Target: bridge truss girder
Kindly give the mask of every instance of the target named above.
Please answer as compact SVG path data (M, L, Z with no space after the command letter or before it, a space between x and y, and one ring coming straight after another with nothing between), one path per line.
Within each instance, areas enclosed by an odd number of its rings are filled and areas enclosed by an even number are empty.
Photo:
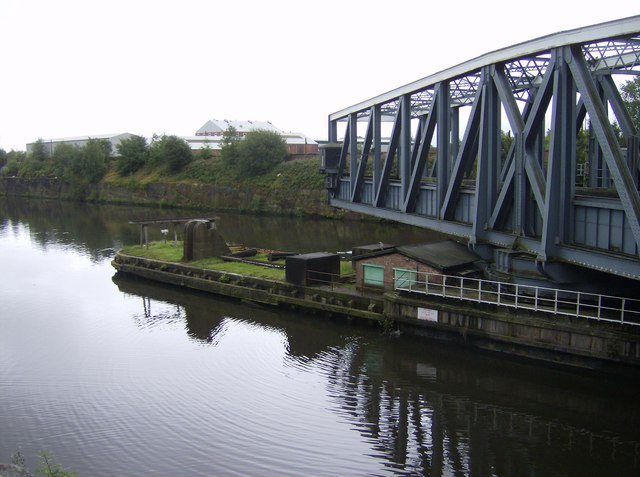
M329 143L341 148L336 168L327 168L329 201L333 206L424 227L465 238L471 246L516 249L533 254L543 268L549 264L568 263L640 280L640 176L639 125L632 122L616 82L617 74L640 75L640 16L548 36L489 54L330 115L329 120ZM582 129L591 137L588 163L583 166L593 174L582 183L578 183L578 138ZM506 155L502 153L502 131L506 126L514 139ZM617 122L628 147L624 150L621 146L611 121ZM382 129L388 120L392 126L386 142L382 140ZM338 140L338 126L344 122L344 139ZM358 126L366 121L366 132L361 136ZM596 171L604 172L605 178L592 177ZM464 133L460 131L466 114Z

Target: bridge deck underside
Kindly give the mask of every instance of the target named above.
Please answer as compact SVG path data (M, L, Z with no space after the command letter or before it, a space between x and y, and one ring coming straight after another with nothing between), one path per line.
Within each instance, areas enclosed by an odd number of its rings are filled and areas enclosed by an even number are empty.
M472 246L488 245L499 248L515 248L534 254L542 265L554 262L568 263L640 280L640 148L639 124L621 94L620 85L640 74L640 16L577 30L543 39L550 47L540 40L488 55L356 105L329 116L329 140L323 161L330 205L437 230L467 239Z

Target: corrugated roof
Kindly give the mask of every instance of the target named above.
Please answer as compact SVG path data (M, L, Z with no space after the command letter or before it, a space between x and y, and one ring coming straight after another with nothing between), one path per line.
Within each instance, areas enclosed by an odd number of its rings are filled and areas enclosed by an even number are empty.
M213 149L221 149L221 136L215 136L197 135L195 136L179 136L190 145L192 149L199 149L205 146L207 146ZM288 145L297 144L304 144L313 145L318 143L300 133L281 133L282 137Z
M201 128L196 131L196 135L208 133L221 133L227 130L232 125L238 133L244 133L258 129L272 131L280 133L283 132L268 121L240 120L227 120L225 119L221 120L213 119L206 122Z
M115 134L102 134L72 137L58 138L38 139L45 143L59 143L66 142L83 141L87 141L90 139L109 139L107 140L116 139L122 137L129 137L133 135L129 133L119 133ZM35 142L28 144L34 144Z

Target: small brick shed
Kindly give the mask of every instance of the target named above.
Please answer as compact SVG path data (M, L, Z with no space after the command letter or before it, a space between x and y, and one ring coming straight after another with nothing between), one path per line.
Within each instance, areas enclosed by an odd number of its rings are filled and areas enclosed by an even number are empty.
M450 240L445 241L396 247L370 246L355 247L361 252L354 253L352 259L356 277L356 285L359 290L366 287L394 290L394 269L399 268L419 272L440 273L448 275L454 275L476 270L474 265L482 259L472 252L463 244ZM363 253L360 251L369 249L372 251Z

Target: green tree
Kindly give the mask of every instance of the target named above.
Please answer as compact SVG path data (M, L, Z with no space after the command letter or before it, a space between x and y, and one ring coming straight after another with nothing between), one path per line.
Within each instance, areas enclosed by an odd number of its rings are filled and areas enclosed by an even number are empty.
M3 149L0 148L0 169L5 166L8 160L8 156L7 152Z
M621 96L626 105L632 121L637 129L640 128L640 75L626 82L620 87Z
M618 122L614 121L612 124L613 131L616 138L618 142L621 147L626 147L626 139Z
M18 151L12 150L11 151L7 153L7 161L9 161L13 160L19 163L24 162L27 158L26 152L22 151Z
M54 173L68 183L74 181L82 174L82 153L79 147L66 143L62 143L57 145L53 153Z
M146 139L141 136L131 136L131 137L123 140L117 145L118 157L115 164L117 170L120 175L128 175L135 172L145 165L149 156L149 150Z
M266 173L285 160L288 154L287 146L283 138L276 132L265 130L255 130L249 132L237 145L237 160L234 168L237 175L242 176L260 175Z
M234 126L229 126L223 133L221 144L221 148L220 155L224 165L229 169L233 169L238 159L238 144L241 139L241 137Z
M47 151L46 145L42 139L38 139L37 141L33 143L29 156L32 160L40 162L44 162L45 160L49 158L49 151Z
M177 172L190 163L193 159L193 154L188 144L182 139L173 135L164 135L159 137L155 135L149 150L149 156L152 163L156 165L165 164L171 172Z
M501 131L501 150L502 162L506 161L510 147L513 142L514 138L511 134L511 131Z
M6 163L4 168L2 168L2 176L15 176L19 175L20 170L23 165L27 159L26 153L23 151L18 151L12 150L6 154Z
M6 164L1 170L2 177L3 176L9 177L18 175L19 169L19 163L14 159L8 159L8 160Z
M200 149L199 153L199 157L202 159L206 159L205 160L213 158L214 154L213 149L207 144L206 144Z
M108 163L111 157L112 149L112 145L110 141L90 138L87 143L82 149L83 160L82 163L82 174L90 184L97 184L105 175L108 167Z

